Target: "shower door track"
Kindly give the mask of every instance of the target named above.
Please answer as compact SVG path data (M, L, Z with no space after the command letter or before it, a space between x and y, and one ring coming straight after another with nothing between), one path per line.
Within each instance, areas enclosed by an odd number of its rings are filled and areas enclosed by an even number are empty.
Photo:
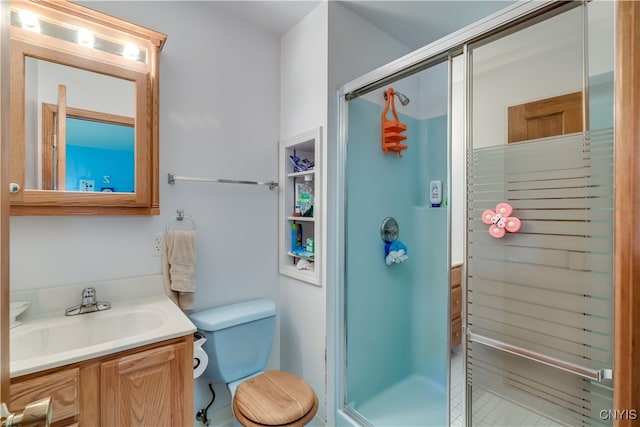
M477 343L540 363L555 368L595 381L600 382L607 379L609 380L613 378L613 369L593 369L581 366L542 354L524 349L501 341L479 335L469 331L467 335L470 341Z
M446 60L450 55L462 52L462 46L481 41L485 42L489 41L497 34L504 36L506 30L516 31L521 24L529 24L538 20L548 18L550 13L559 14L581 5L581 1L565 0L561 1L548 0L541 2L527 1L518 3L499 12L407 54L344 85L339 91L338 97L347 102L402 78L416 73Z

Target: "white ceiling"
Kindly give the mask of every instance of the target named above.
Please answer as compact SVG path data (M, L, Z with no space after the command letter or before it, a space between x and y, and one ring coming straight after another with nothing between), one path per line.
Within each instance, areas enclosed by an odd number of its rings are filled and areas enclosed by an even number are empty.
M334 0L329 0L338 2L385 32L411 49L416 49L442 37L510 5L515 2L510 0ZM321 0L259 0L237 1L215 1L216 6L279 36L284 34L319 4Z
M286 33L298 22L320 4L321 0L214 0L215 6L228 12L261 28L280 36Z
M339 2L364 19L368 21L408 47L413 50L421 47L511 5L515 1L499 0L388 0L375 1L357 0L340 0Z

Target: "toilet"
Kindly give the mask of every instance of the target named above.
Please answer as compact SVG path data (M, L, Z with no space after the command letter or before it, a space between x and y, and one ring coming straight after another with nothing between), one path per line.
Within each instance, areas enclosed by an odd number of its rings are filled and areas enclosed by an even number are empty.
M203 376L213 381L226 383L232 395L232 406L235 417L243 426L303 426L312 420L318 410L318 399L312 388L301 378L283 371L263 371L269 358L275 325L276 307L273 301L266 299L259 299L197 311L190 315L191 320L207 340L202 347L210 359Z

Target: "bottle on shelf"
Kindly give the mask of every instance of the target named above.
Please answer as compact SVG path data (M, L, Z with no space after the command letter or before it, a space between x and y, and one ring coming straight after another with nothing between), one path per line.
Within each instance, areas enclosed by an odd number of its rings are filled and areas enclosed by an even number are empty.
M308 216L312 213L311 209L313 205L313 186L305 178L305 181L301 183L296 183L296 206L300 206L300 212L301 216Z

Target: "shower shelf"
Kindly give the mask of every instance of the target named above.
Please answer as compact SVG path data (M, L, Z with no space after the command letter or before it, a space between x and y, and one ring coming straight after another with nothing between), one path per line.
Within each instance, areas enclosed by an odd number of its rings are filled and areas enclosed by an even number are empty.
M323 205L324 195L322 185L322 128L317 128L286 140L281 141L279 145L279 251L279 273L316 286L322 286L320 271L323 267L322 253L318 250L324 244L321 232L323 225ZM296 185L303 182L313 188L313 217L297 216L292 216L296 206ZM307 245L308 239L312 239L315 250L312 257L292 250L292 228L297 224L302 231L302 246ZM313 169L302 171L294 171L294 165L291 161L292 155L302 159L306 159L314 164ZM298 269L298 263L303 259L312 262L312 270Z

